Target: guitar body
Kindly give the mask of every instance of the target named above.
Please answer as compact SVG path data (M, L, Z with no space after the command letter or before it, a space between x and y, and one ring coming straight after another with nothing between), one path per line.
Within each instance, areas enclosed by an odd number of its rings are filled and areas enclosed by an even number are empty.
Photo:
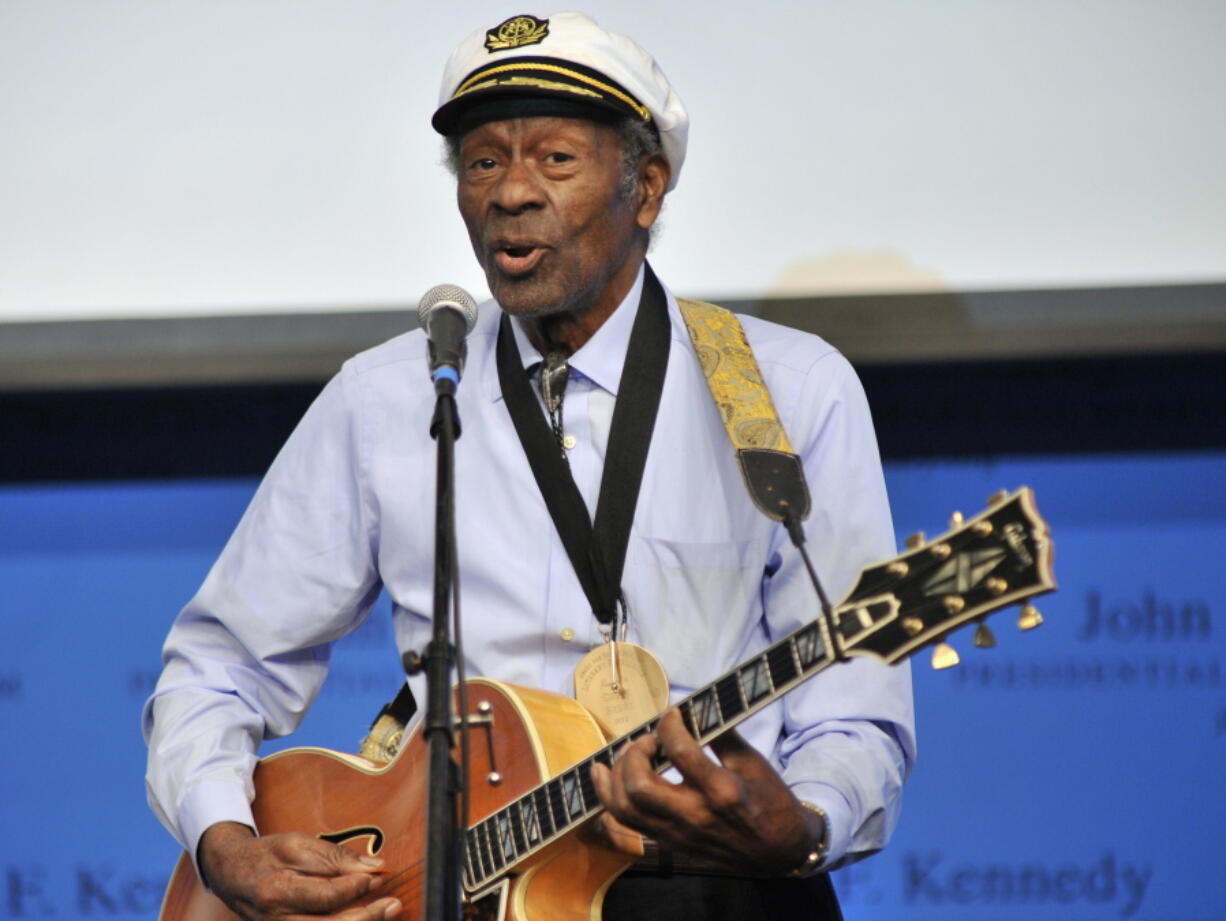
M385 861L386 879L376 897L396 895L405 906L404 921L420 921L423 905L427 747L419 730L412 732L396 759L383 767L353 756L318 748L295 748L263 758L253 775L256 793L252 808L261 835L299 830L325 837L358 852L376 855ZM467 682L469 712L476 724L469 729L472 816L483 818L600 748L607 741L592 717L571 698L483 679ZM635 858L590 841L582 827L536 854L490 891L479 893L464 914L505 921L599 921L604 891ZM159 921L234 921L237 917L202 887L186 852L176 866L164 899Z

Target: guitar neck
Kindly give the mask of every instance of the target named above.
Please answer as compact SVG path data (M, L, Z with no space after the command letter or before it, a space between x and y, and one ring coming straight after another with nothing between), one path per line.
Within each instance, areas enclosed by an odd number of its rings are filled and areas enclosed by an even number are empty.
M851 593L832 613L798 629L677 704L686 727L701 744L707 744L802 683L849 655L870 655L890 665L942 640L949 632L998 609L1053 590L1052 547L1046 522L1039 516L1030 490L1026 486L1009 495L993 496L988 509L966 522L956 516L956 528L926 544L920 541L899 557L863 569ZM465 886L471 893L490 887L526 858L574 830L603 809L590 778L593 764L611 766L615 752L626 743L657 731L659 715L513 801L466 831ZM671 764L660 754L652 764L659 772ZM1026 619L1025 630L1041 621L1036 612Z
M611 766L615 752L626 743L655 732L662 716L656 716L467 829L466 836L465 887L476 892L494 883L524 859L571 832L603 809L590 777L593 764ZM819 620L801 628L710 684L676 704L689 731L702 745L710 742L838 660ZM652 766L661 773L672 765L663 755L657 755Z

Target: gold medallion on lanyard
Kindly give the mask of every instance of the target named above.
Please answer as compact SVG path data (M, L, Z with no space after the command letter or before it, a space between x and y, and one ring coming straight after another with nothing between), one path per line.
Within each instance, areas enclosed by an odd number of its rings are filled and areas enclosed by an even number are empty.
M624 615L613 624L601 628L605 643L588 652L574 670L575 698L592 716L609 738L625 734L663 711L668 703L669 683L663 667L656 657L643 647L625 641L626 623Z

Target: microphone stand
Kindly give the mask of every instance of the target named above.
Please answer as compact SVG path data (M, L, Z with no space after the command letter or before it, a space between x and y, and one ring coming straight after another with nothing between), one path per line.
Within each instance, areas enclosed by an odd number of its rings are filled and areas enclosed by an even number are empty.
M426 709L422 730L428 745L428 768L425 883L423 916L426 921L459 921L460 905L459 846L456 803L460 780L451 753L454 744L451 710L451 670L454 664L454 650L449 637L451 592L454 567L454 445L461 433L455 398L457 375L436 374L435 383L437 398L429 435L437 441L437 461L433 633L423 657L427 676Z

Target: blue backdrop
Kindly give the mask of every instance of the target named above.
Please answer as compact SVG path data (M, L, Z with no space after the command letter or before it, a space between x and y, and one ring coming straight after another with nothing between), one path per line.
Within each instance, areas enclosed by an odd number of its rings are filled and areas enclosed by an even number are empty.
M1226 809L1219 785L1226 759L1226 708L1221 611L1226 569L1212 550L1226 545L1226 454L1172 456L994 459L977 462L892 463L886 470L900 539L912 530L943 531L954 508L971 515L996 488L1030 484L1053 528L1060 592L1040 604L1048 622L1037 632L1018 634L1005 613L994 619L1000 647L981 653L960 633L961 667L932 673L923 655L914 672L921 748L899 831L887 852L837 874L848 921L897 918L950 921L1033 919L1207 921L1225 916L1226 887L1216 848ZM153 918L178 848L145 808L138 713L157 676L160 644L175 612L199 584L255 488L252 480L7 488L0 491L0 724L6 744L1 752L0 918ZM400 679L383 604L364 628L338 645L326 690L292 742L353 750L371 717Z

